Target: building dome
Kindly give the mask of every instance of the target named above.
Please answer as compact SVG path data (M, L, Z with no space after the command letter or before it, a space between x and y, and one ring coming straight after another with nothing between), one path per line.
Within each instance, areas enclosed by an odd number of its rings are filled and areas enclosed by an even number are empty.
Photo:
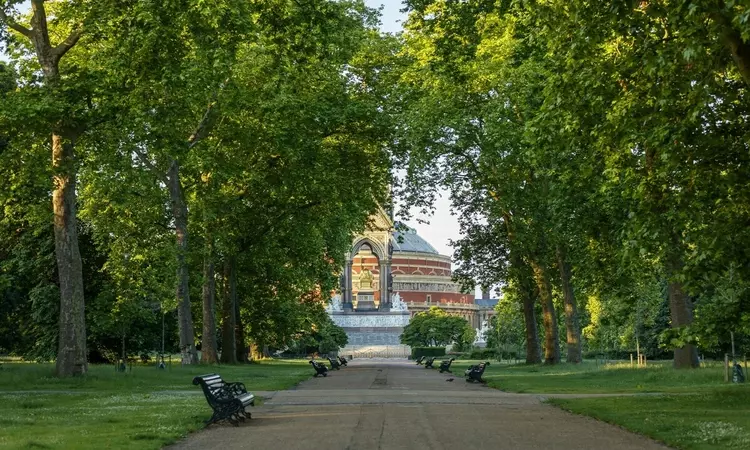
M422 253L426 253L438 255L439 254L437 250L423 238L417 234L415 229L407 227L402 224L398 225L402 230L392 232L393 240L393 249L394 253L401 252Z

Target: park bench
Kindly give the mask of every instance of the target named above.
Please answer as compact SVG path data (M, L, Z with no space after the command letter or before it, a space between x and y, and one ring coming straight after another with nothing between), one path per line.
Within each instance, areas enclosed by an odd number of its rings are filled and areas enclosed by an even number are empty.
M421 356L416 360L416 364L418 365L422 365L425 359L425 355Z
M328 357L329 358L327 358L331 367L331 370L340 370L341 363L340 365L340 363L337 359Z
M311 360L310 363L314 368L316 372L317 373L313 376L316 377L319 375L324 375L322 376L327 377L328 368L326 367L322 364Z
M200 376L196 376L193 380L193 385L200 385L207 401L209 405L213 410L213 415L206 423L206 425L224 420L227 420L236 426L247 418L251 418L251 414L245 409L249 406L254 406L254 394L248 393L243 383L229 383L224 381L220 375L214 373Z
M433 364L436 358L434 357L429 357L425 362L424 367L427 368L433 368Z
M446 372L451 372L450 367L455 358L451 358L448 360L441 361L439 368L439 372L441 373Z
M486 366L490 365L490 362L485 362L479 364L475 366L471 366L466 370L465 374L467 382L484 382L482 376L485 370Z
M346 366L348 365L346 358L341 356L338 356L338 359L341 364L341 365Z

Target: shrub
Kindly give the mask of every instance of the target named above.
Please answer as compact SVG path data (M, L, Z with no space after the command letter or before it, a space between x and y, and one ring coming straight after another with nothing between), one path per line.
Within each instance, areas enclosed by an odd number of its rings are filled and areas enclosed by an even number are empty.
M482 348L473 349L469 355L469 359L476 360L484 360L493 359L496 357L497 353L496 349L488 348L480 349Z
M446 352L444 347L412 347L411 358L413 359L417 359L422 356L429 357L434 357L445 356Z

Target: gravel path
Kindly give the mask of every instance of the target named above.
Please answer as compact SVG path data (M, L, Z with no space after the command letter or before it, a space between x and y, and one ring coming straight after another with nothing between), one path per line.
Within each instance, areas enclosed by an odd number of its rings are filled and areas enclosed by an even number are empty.
M330 372L328 376L310 379L293 390L261 393L266 399L262 406L252 409L253 419L236 427L229 425L213 425L169 448L184 450L219 448L223 450L248 448L259 449L300 450L317 448L362 450L429 449L580 449L633 450L666 449L663 445L646 438L589 418L574 415L540 402L540 398L553 396L538 394L512 394L490 389L482 385L466 383L460 375L441 374L406 361L384 361L354 360L343 370Z

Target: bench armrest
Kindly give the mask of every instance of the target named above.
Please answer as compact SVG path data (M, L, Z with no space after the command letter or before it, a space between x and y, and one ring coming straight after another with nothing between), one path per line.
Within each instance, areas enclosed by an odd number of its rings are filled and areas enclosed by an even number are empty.
M233 383L226 383L226 389L236 396L247 393L247 392L246 388L244 384L240 382L235 382Z

